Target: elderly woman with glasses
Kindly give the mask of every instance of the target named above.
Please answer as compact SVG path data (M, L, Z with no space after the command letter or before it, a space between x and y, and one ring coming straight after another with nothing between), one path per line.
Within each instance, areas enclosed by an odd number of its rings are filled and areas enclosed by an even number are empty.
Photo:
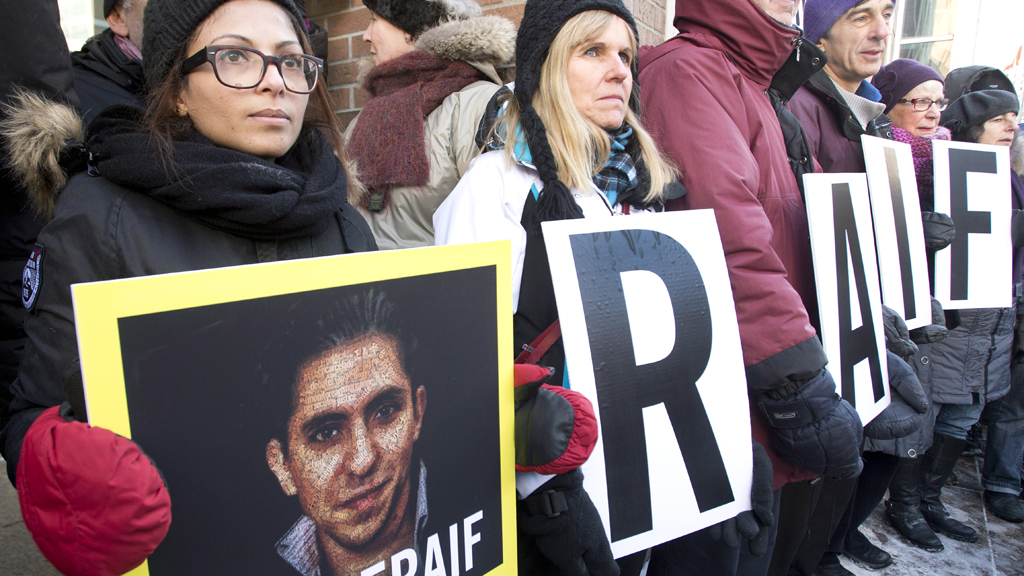
M922 210L931 211L933 203L932 194L932 140L950 140L950 131L939 124L942 112L950 102L943 95L944 84L942 76L935 70L914 60L901 58L881 67L871 82L882 94L882 103L886 105L885 112L892 121L893 140L911 144Z
M23 303L30 311L26 326L28 340L21 369L13 388L12 419L0 438L10 478L18 489L25 521L45 556L66 574L86 565L90 573L121 574L142 562L164 538L170 522L170 499L159 473L138 446L105 430L87 426L70 289L71 284L369 250L377 248L366 222L346 201L349 178L341 158L341 135L322 76L322 62L313 56L293 0L150 0L145 12L144 65L149 92L147 111L125 106L107 108L89 126L85 140L75 112L26 93L4 128L15 165L35 195L36 207L53 218L40 234L26 270Z

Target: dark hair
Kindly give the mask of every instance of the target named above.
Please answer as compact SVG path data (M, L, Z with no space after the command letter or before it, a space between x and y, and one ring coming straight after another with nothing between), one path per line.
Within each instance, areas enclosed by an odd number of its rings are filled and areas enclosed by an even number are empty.
M407 375L412 376L414 371L410 361L416 346L416 340L404 329L401 316L396 313L396 306L385 293L371 288L334 301L324 308L322 299L301 299L287 309L284 324L265 348L257 369L260 374L265 395L274 413L275 433L287 453L287 423L296 406L297 374L301 366L311 359L328 351L372 335L389 336L396 344L399 360ZM412 398L414 406L417 398L414 392Z
M190 56L187 51L202 29L201 24L192 33L173 57L169 73L157 87L148 94L145 125L165 161L172 160L172 141L181 138L195 128L190 117L178 115L177 104L180 94L188 85L188 76L179 72L181 63ZM343 152L342 132L337 118L333 110L333 102L327 87L327 77L321 77L312 92L303 118L303 126L319 130L325 137L349 176ZM288 10L283 10L287 15L298 37L304 53L312 55L313 51L303 25Z
M986 122L981 124L969 127L967 131L967 141L970 142L977 143L980 137L985 131L985 124Z

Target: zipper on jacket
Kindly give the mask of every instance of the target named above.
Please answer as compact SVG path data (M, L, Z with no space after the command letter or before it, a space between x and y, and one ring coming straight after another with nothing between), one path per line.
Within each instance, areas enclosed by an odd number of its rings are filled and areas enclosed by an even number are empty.
M795 57L795 61L798 62L800 61L800 53L803 41L803 36L801 36L792 40L791 44L795 46L796 55Z

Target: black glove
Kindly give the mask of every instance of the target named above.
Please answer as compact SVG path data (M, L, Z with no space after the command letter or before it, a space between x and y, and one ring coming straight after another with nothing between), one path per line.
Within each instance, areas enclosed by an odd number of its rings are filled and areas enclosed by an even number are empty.
M533 537L540 552L566 576L618 576L620 572L611 552L610 544L597 509L583 487L583 474L578 468L568 473L557 475L519 503L519 531Z
M923 230L927 251L934 252L941 250L949 246L955 237L955 227L952 219L947 215L942 213L928 212L922 212L922 220Z
M938 300L933 297L931 299L931 308L932 324L909 331L910 340L918 344L934 343L942 340L948 336L949 330L946 326L946 315L941 305Z
M923 414L928 410L929 400L914 370L903 360L891 352L887 352L887 363L892 402L881 413L864 426L864 435L875 440L889 440L906 437L920 428L923 422Z
M917 412L923 414L928 411L930 402L930 395L925 392L916 373L908 363L890 353L887 357L887 364L890 388L894 393L894 399L897 395Z
M1021 316L1018 316L1014 334L1012 362L1015 364L1024 364L1024 323Z
M773 445L777 452L793 464L811 472L838 478L856 477L862 469L860 450L862 438L862 424L854 408L836 393L836 384L827 369L822 369L817 375L800 385L790 384L783 388L760 395L758 403L772 428ZM786 396L781 396L793 388L797 388Z
M1012 211L1011 230L1011 239L1013 248L1017 249L1018 248L1024 247L1024 210L1015 209Z
M752 510L742 512L735 517L709 527L709 534L713 540L721 540L729 549L739 550L741 538L747 539L750 552L754 557L761 557L766 553L774 520L772 512L774 496L773 491L773 470L771 461L764 449L757 441L752 440L753 463L753 478L751 492L751 500Z
M905 359L910 358L918 351L917 345L912 341L909 335L908 329L903 318L895 311L890 308L883 305L883 326L886 342L886 348L900 357Z

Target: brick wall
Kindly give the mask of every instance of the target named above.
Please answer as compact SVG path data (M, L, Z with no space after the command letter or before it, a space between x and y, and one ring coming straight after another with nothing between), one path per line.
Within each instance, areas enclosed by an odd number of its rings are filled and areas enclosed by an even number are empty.
M328 82L338 115L343 125L347 125L365 103L367 94L357 84L360 61L369 58L369 45L362 40L362 34L369 22L369 13L360 0L304 0L310 18L326 28L329 36ZM665 36L666 0L624 0L625 4L633 13L638 25L641 44L659 44ZM518 24L522 17L525 0L478 0L486 14L497 14L508 18Z

